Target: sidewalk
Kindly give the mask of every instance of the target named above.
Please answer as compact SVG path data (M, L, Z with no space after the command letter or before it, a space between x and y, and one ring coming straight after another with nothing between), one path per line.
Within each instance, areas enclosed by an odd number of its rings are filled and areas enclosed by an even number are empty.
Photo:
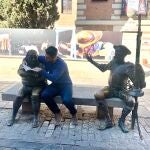
M18 118L15 124L11 127L7 127L6 123L10 116L12 107L12 102L0 101L0 150L92 150L90 149L97 150L150 150L150 100L149 102L150 94L150 90L145 88L145 96L139 99L139 111L138 111L141 130L142 130L143 140L140 140L136 124L135 129L126 134L122 133L117 124L119 116L121 113L121 109L115 109L114 114L114 119L115 125L113 128L103 131L98 130L97 127L99 122L96 118L95 107L85 107L77 106L78 112L79 124L75 127L71 127L69 124L70 120L70 116L67 110L61 105L61 109L63 116L62 126L60 127L54 128L54 120L53 116L44 104L42 104L40 115L41 120L41 124L39 128L33 129L31 128L32 124L32 115L18 113ZM1 82L0 89L8 88L6 87L13 83L7 83ZM130 115L127 119L127 124L130 128Z
M64 115L64 119L61 127L54 129L54 120L53 116L50 112L45 105L42 105L40 115L41 120L41 124L39 128L35 129L31 129L32 121L32 115L23 114L19 113L18 118L15 124L11 127L7 127L6 124L7 120L10 118L12 106L12 102L8 102L0 100L0 150L92 150L150 150L150 89L150 68L144 67L147 76L146 78L147 86L145 90L145 95L139 99L139 110L138 110L140 125L144 139L140 140L138 133L137 126L127 134L122 133L117 125L118 119L121 113L121 109L116 108L114 112L114 116L115 126L111 129L105 131L101 131L97 129L99 121L96 120L95 107L85 107L77 106L78 112L79 124L77 127L73 128L69 126L70 118L69 114L65 108L61 105L61 110ZM90 63L86 62L81 63L77 62L75 66L74 62L69 62L70 73L74 83L78 84L82 84L99 85L106 85L109 73L110 72L101 73L97 68L93 67ZM16 73L19 65L22 59L13 59L0 59L0 93L11 84L21 79ZM130 128L130 116L129 116L126 122Z

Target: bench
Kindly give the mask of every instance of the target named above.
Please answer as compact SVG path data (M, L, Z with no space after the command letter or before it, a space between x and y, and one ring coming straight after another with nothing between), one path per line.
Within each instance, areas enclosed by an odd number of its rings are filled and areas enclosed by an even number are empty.
M73 100L76 106L77 105L81 105L96 106L97 118L102 118L102 111L100 110L98 105L94 97L94 93L95 93L101 88L97 86L79 85L74 85L73 88ZM2 100L5 101L14 101L17 95L18 91L21 87L22 86L21 83L15 83L8 88L3 91L2 92ZM107 100L106 98L107 105L108 103L109 111L110 115L113 120L113 108L115 107L119 108L123 108L125 105L123 101L121 99L117 98L108 98ZM24 100L23 104L22 105L22 111L25 112L31 112L31 105L28 100ZM62 102L60 97L58 95L56 98L55 96L55 101L59 104L63 103ZM135 121L132 116L132 125L134 129L134 125Z

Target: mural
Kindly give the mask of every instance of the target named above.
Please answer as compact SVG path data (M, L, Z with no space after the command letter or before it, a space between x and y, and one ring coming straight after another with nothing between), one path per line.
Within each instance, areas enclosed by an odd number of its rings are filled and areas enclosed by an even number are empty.
M121 32L99 31L88 30L84 30L82 31L78 31L75 33L74 42L71 38L70 41L71 42L67 42L61 41L58 45L59 54L67 58L72 57L70 58L79 59L83 59L85 58L85 54L88 53L94 58L99 59L110 60L113 58L114 54L114 50L113 45L116 44L121 44L122 38L122 34Z
M94 58L99 59L110 60L112 59L114 55L114 51L113 46L115 44L121 44L122 40L122 34L121 32L99 31L88 30L78 31L69 29L55 30L33 29L0 29L0 55L26 55L27 52L31 49L36 50L38 54L44 54L47 47L51 45L56 46L58 49L58 55L63 58L74 59L83 59L85 58L85 54L87 53L91 54Z
M37 50L38 54L42 54L44 53L44 49L49 45L55 45L55 37L56 39L55 31L50 30L38 29L0 29L0 55L26 55L27 51L31 49Z

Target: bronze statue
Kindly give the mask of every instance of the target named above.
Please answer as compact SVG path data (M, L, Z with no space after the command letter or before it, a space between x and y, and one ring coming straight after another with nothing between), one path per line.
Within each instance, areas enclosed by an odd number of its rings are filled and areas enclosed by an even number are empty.
M101 109L104 113L105 114L106 122L105 127L101 129L105 129L113 127L113 124L108 111L108 107L105 101L105 98L116 97L121 98L127 106L123 108L121 116L119 119L118 124L122 131L125 133L129 132L128 128L125 125L125 120L127 116L132 110L134 106L134 97L130 95L129 94L129 93L135 85L135 83L140 90L146 86L145 79L145 74L143 69L141 65L140 64L136 65L130 62L125 62L124 59L126 55L131 54L130 50L126 47L122 45L116 45L118 46L114 46L115 51L115 55L113 59L107 64L99 64L93 60L90 54L86 54L86 59L103 72L110 70L110 74L109 78L108 85L100 90L99 92L95 94L95 98L97 101ZM137 69L138 73L137 75L136 73L136 81L135 78L135 68ZM129 85L129 80L131 81L133 85Z
M14 124L17 113L23 101L23 99L27 97L27 98L31 99L33 114L34 115L32 127L34 128L38 127L39 124L38 115L40 107L40 93L43 88L46 84L46 80L37 73L33 71L32 72L32 68L38 67L42 67L41 63L39 63L38 58L37 52L34 50L29 50L26 55L26 56L23 60L23 61L18 70L18 74L21 76L22 82L23 87L20 90L16 99L13 103L13 110L11 118L6 125L11 126Z

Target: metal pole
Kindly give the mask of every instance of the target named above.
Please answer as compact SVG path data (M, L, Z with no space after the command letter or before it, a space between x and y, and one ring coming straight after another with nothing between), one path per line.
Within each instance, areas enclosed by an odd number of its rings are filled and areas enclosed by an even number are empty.
M139 124L138 115L137 110L138 112L138 96L140 96L142 92L140 91L142 90L138 89L138 83L137 79L138 81L137 76L138 72L137 70L137 66L140 62L140 56L141 40L142 33L141 30L141 14L138 14L138 30L137 34L136 49L136 55L135 66L136 64L135 71L135 80L136 80L135 84L135 88L134 91L135 89L135 94L134 99L135 97L135 106L133 111L132 112L133 114L132 129L134 129L135 120L136 118L138 130L140 138L141 139L143 139L143 136L142 136Z
M136 65L140 63L140 55L141 41L142 32L141 31L141 14L138 14L138 30L137 34L136 47L136 58L135 62L136 66L138 66ZM135 69L135 75L136 83L135 87L137 90L138 86L138 82L136 76L138 72L137 69L137 67Z
M137 41L136 46L136 59L135 64L139 64L140 60L140 54L141 42L141 38L142 34L141 29L141 14L138 14L138 30L137 35L137 39L136 43Z

